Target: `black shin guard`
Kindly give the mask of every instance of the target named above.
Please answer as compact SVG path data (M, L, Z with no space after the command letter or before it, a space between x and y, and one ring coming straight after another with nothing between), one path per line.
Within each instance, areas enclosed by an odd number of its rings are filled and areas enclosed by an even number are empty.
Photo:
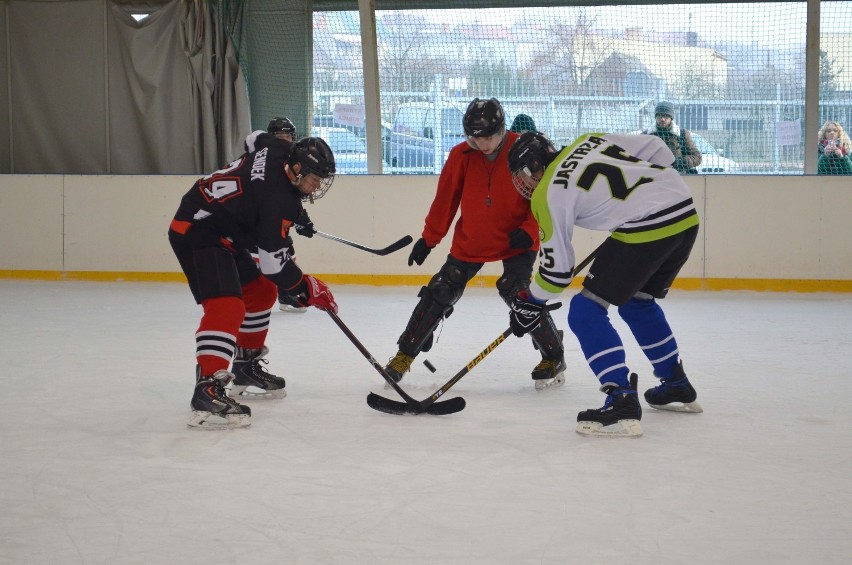
M419 294L420 300L413 312L405 330L398 340L399 350L410 356L415 356L422 351L431 349L433 338L433 331L441 320L452 312L452 306L444 305L434 300L428 287L422 287Z
M534 329L530 333L534 345L541 353L543 359L550 359L555 360L564 358L564 348L562 342L562 334L557 329L549 311L545 310L542 315L540 324Z
M422 351L427 351L431 348L433 341L433 332L441 320L449 316L453 310L453 306L462 296L467 281L463 272L456 266L448 264L430 280L429 284L421 289L418 295L420 299L411 317L405 330L398 340L399 350L408 355L415 356Z

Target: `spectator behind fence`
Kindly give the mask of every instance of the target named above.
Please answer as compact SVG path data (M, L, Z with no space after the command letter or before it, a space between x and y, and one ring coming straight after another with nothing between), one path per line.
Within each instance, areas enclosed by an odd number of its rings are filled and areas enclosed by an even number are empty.
M835 121L829 120L824 123L819 133L819 145L818 174L825 175L852 175L852 159L850 159L850 151L852 151L852 143L840 124Z
M701 164L702 158L688 130L679 126L673 119L674 109L672 102L660 101L655 108L655 125L641 133L659 136L666 144L675 156L674 168L681 174L690 175L698 174L696 167Z
M533 118L525 114L518 114L514 119L510 127L510 131L520 134L530 131L538 131Z

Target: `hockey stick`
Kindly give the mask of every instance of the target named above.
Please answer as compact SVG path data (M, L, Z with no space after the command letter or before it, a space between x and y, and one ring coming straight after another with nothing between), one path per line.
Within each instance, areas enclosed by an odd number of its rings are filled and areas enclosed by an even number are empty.
M471 370L512 333L511 327L503 332L499 337L492 342L470 362L444 385L428 398L418 403L422 409L427 410L433 407L433 403L465 375ZM367 398L367 404L375 410L391 414L406 414L408 405L404 403L389 399L371 392ZM457 397L444 402L451 402L461 397Z
M426 403L420 402L409 395L397 384L344 323L333 310L325 310L332 319L362 354L381 375L388 384L403 398L406 402L396 402L397 408L396 414L415 414L427 413L433 415L444 415L456 413L464 409L466 401L460 397L453 398L446 401L438 402L433 401Z
M453 386L508 337L512 332L511 327L506 330L469 363L448 381L432 395L419 403L422 408L426 409ZM368 396L367 402L370 407L378 411L393 414L405 414L408 407L406 404L386 398L371 392ZM602 247L602 242L593 252L575 267L574 274L579 272L591 263ZM549 311L557 309L563 305L558 302L544 307Z
M381 256L384 256L399 250L410 244L413 240L412 236L407 235L397 241L386 247L381 249L375 249L339 237L334 235L315 230L314 233L325 238L340 242L358 249ZM304 229L304 227L298 224L293 224L299 229Z
M434 393L429 397L419 403L422 408L427 409L462 378L468 373L508 337L513 334L511 327L505 330L480 353L455 375ZM370 407L378 411L393 414L405 414L406 404L386 398L371 392L368 396L367 402ZM562 303L555 303L545 307L546 311L555 310L561 307Z

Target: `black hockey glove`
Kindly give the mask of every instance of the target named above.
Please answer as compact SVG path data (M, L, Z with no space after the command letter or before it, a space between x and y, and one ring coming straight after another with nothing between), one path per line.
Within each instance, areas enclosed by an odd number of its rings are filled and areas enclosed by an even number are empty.
M422 265L425 260L428 256L432 249L426 243L422 236L414 245L408 260L408 266L412 266L415 261L418 265Z
M510 248L517 249L529 249L533 244L533 240L527 232L521 228L517 228L508 233L509 244Z
M510 326L514 335L520 337L536 328L540 322L545 303L534 301L528 290L524 289L516 294L510 305L511 310L510 315Z
M296 232L303 237L312 238L316 230L313 223L309 217L306 210L303 208L295 226Z

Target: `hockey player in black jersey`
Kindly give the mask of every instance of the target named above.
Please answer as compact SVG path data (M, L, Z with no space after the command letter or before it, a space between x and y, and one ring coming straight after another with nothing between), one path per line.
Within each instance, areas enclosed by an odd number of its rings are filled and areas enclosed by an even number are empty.
M256 130L247 136L244 144L246 153L259 150L278 139L289 142L295 142L297 134L296 127L289 118L281 117L274 117L269 123L266 130ZM306 313L307 308L300 306L296 300L281 290L278 299L280 311L292 313ZM297 223L295 229L299 235L310 238L315 234L315 228L307 212L303 207L302 214ZM289 244L289 251L292 261L296 260L295 248L290 237Z
M278 139L242 156L227 167L199 179L183 198L168 231L170 243L185 275L194 298L203 308L203 314L196 336L196 387L191 402L193 414L188 426L200 428L228 428L250 426L250 409L236 401L244 397L279 398L285 396L285 380L265 370L267 348L265 344L271 311L281 290L302 305L338 311L332 293L323 282L302 272L289 253L289 232L303 212L303 201L316 201L327 192L334 180L335 164L333 153L323 139L309 137L292 144ZM256 249L259 259L256 263L249 252ZM224 388L233 381L229 392Z

